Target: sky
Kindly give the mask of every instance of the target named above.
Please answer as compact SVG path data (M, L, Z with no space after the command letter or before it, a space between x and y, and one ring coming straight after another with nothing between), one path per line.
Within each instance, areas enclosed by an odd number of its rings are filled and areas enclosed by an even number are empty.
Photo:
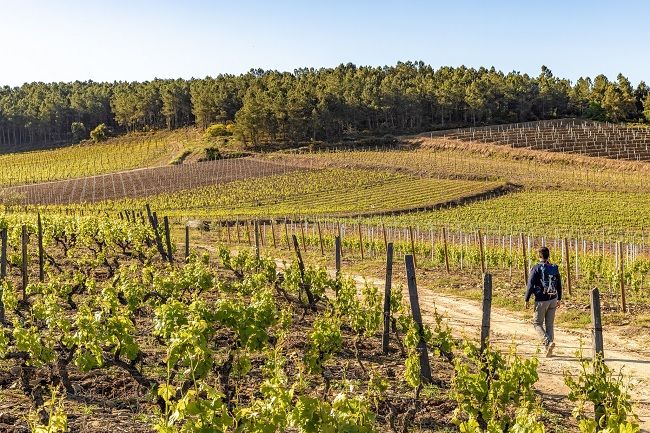
M239 74L255 68L289 71L302 67L334 67L342 63L378 66L393 65L398 61L421 60L437 68L441 66L495 67L505 72L516 71L537 76L542 65L548 66L556 76L572 79L603 73L613 80L620 71L635 84L642 80L650 82L650 1L481 1L477 0L417 1L348 0L294 1L102 0L0 0L0 85L14 86L33 81L142 81L157 78L200 78L224 73Z

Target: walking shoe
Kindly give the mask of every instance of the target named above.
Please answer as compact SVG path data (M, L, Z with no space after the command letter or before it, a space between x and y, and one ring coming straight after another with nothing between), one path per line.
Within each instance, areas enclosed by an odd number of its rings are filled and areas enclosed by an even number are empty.
M555 346L555 342L551 342L547 345L546 350L546 357L552 357L553 351Z

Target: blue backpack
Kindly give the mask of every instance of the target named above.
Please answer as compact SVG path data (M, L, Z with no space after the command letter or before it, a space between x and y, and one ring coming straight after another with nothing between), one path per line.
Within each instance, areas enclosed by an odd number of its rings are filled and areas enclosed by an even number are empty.
M560 276L559 271L557 265L552 264L548 263L541 263L541 277L543 293L550 297L554 297L558 295L558 290L560 283Z

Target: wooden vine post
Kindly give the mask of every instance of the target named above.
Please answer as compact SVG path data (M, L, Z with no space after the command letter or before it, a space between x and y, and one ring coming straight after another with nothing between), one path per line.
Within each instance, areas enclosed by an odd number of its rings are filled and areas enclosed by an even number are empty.
M271 219L270 222L270 227L272 236L273 248L276 249L277 249L277 241L276 237L274 220Z
M598 288L593 288L590 295L591 301L592 331L593 359L595 360L594 364L594 368L598 368L604 360L604 351L602 321L600 299L600 294ZM604 414L604 406L601 404L595 403L595 417L596 425L600 425L598 423Z
M568 241L565 237L563 241L564 245L564 252L566 272L566 285L568 293L571 297L572 293L571 270L569 252L569 246ZM576 259L577 261L577 256Z
M389 349L390 324L391 314L390 308L392 277L393 247L393 243L388 243L386 251L386 275L384 297L384 310L383 308L384 317L382 341L382 350L384 354L387 354Z
M39 282L43 283L45 278L44 269L44 258L43 235L43 230L41 216L39 211L37 218L37 226L38 246L39 268Z
M388 244L386 228L384 222L382 222L382 229L383 239L386 252L388 248Z
M626 291L625 286L624 265L623 246L621 240L618 243L618 258L619 270L618 268L621 299L621 306L623 314L627 313Z
M187 223L185 226L185 258L186 262L189 258L190 254L190 237L189 226Z
M3 228L0 232L1 245L0 256L0 278L4 279L7 275L7 254L8 232L8 228Z
M306 239L305 234L305 228L306 220L304 221L299 223L301 231L301 237L303 249L303 251L307 251Z
M523 233L521 233L520 236L522 248L522 256L524 276L524 285L528 285L528 269L527 250L525 241L525 237Z
M260 229L259 224L257 220L255 220L254 223L254 231L255 245L255 249L256 259L259 260L260 258L260 237L259 233Z
M341 250L341 240L340 236L336 236L335 239L335 261L336 279L340 278L341 270L341 261L342 257Z
M230 222L226 221L227 239L228 244L231 244L231 229Z
M480 259L482 274L484 274L487 272L485 260L484 247L483 236L481 231L480 228L477 232L478 242L479 245Z
M444 255L446 271L448 273L450 273L450 269L448 251L447 235L447 231L446 227L443 227L442 231L443 237L443 241Z
M361 223L359 221L358 226L359 246L361 259L363 260L364 259L364 255L363 240Z
M247 241L249 246L252 246L252 239L250 231L250 221L245 221L246 233Z
M415 250L414 237L413 228L411 225L409 228L409 233L411 248L411 253L413 261L415 267L417 267L417 264Z
M323 238L322 233L320 220L318 220L317 223L317 228L318 232L321 255L324 256L324 251Z
M285 235L287 244L287 248L289 249L291 248L290 243L290 239L288 231L288 222L286 218L285 217L284 223Z
M428 355L427 345L425 341L417 288L415 270L415 261L413 255L405 255L405 263L409 296L411 307L412 315L415 322L418 327L419 333L419 341L417 346L417 350L419 354L421 376L424 382L430 383L432 379Z
M483 276L483 299L482 310L481 343L480 349L482 354L483 353L489 342L492 295L492 275L486 272Z
M27 252L28 240L28 235L27 228L24 223L21 228L21 256L22 260L21 264L22 286L22 292L23 300L27 300L26 290L28 283L28 256Z
M0 259L1 263L0 268L0 277L3 281L6 276L6 263L7 241L7 229L3 228L0 232L1 244ZM0 325L5 324L5 309L4 304L2 300L3 291L3 287L4 286L0 285Z
M167 250L167 256L169 263L173 263L173 256L171 240L170 229L169 224L169 220L168 216L164 216L163 219L164 228L165 234L165 239Z
M236 225L237 243L240 244L241 244L241 238L240 225L238 220L236 220L235 225Z

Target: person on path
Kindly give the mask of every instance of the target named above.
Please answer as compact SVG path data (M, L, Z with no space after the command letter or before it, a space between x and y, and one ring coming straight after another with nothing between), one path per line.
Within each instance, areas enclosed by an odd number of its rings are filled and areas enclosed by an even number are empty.
M534 295L534 303L533 322L535 330L541 338L546 350L546 356L551 357L555 346L554 339L554 322L556 311L560 304L562 297L562 290L561 279L557 265L551 264L549 260L550 252L547 247L541 247L538 251L539 262L533 266L530 271L525 298L525 307L530 309L530 298Z

